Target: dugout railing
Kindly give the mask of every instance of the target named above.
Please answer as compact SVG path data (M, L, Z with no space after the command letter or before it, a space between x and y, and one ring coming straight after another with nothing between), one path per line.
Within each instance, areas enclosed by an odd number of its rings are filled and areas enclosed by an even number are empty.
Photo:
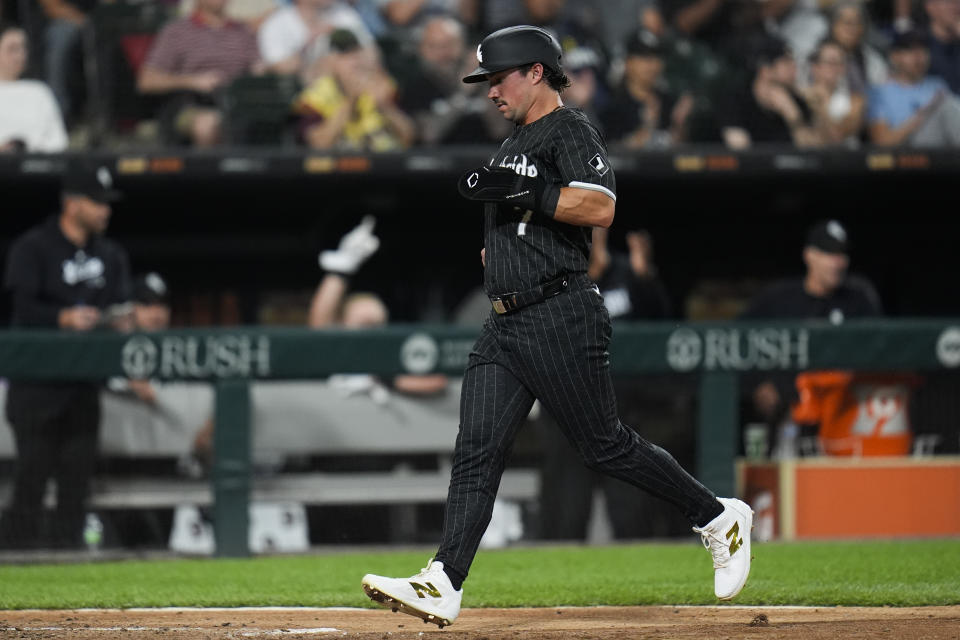
M437 325L396 325L384 329L356 331L253 327L171 331L148 334L76 333L41 331L8 331L0 333L0 376L10 379L57 380L100 380L115 376L172 380L206 380L215 386L215 459L211 476L217 556L248 556L248 507L251 495L250 381L258 379L288 380L317 378L337 373L367 373L383 375L439 373L462 374L476 331ZM836 327L827 323L619 324L611 348L611 366L614 374L698 374L699 382L696 471L699 478L722 496L735 492L735 460L738 451L740 375L759 372L841 368L865 371L941 371L960 368L960 319L930 320L856 320Z

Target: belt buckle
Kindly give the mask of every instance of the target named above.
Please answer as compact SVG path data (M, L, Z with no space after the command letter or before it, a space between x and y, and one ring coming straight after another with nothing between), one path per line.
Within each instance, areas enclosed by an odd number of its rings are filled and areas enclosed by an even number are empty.
M491 297L491 303L497 314L505 314L515 310L518 308L517 299L517 293L509 293L501 296Z

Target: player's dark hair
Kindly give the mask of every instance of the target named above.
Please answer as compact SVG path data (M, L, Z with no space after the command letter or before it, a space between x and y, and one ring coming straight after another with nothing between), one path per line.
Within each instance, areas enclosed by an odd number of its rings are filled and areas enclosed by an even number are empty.
M543 67L544 78L550 88L560 93L571 85L569 78L564 73L556 71L546 65L540 63ZM518 67L524 75L530 70L535 63L529 63Z

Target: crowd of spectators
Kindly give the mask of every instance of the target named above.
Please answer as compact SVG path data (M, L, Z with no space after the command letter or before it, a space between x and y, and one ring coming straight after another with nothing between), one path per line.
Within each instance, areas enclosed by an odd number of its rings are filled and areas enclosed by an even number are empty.
M950 146L960 141L960 0L369 0L42 0L38 3L6 2L0 5L0 150L62 150L64 122L73 146L127 144L141 130L117 125L93 141L83 134L108 101L124 94L121 87L100 94L102 83L82 82L104 71L97 57L110 49L108 24L120 5L163 17L150 32L121 34L116 50L127 70L106 80L132 85L130 93L141 101L140 119L156 123L151 137L136 140L162 145L285 144L312 148L384 151L423 145L494 143L508 132L479 85L464 85L459 78L474 65L475 44L488 32L509 24L532 23L554 32L564 49L564 62L573 82L564 100L586 112L602 128L611 146L633 149L664 148L686 143L722 143L737 150L768 142L806 147L877 145ZM268 92L280 77L295 88L279 109L264 113L256 92L243 92L252 77ZM261 118L273 118L287 134L254 141L235 123L257 108Z

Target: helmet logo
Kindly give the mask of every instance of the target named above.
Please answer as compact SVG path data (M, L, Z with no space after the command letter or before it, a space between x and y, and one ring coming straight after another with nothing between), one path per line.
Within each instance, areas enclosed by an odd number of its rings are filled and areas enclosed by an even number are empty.
M476 54L478 62L482 64L483 63L482 50L482 44L479 44L477 48L477 52Z
M112 177L109 171L106 167L102 166L97 169L96 178L103 188L108 189L112 188Z

